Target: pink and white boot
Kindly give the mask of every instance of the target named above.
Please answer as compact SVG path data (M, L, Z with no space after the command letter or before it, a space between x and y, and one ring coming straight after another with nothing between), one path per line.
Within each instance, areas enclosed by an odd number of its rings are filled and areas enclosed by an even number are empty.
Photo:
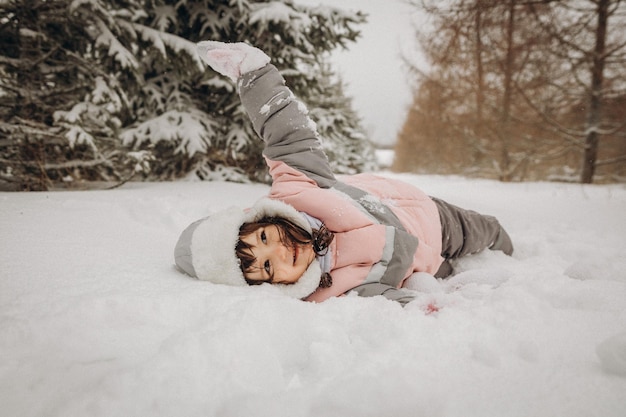
M235 82L243 74L262 68L270 62L270 58L264 52L259 49L242 42L236 43L226 43L214 41L202 41L197 44L197 51L202 60L217 72L229 78Z

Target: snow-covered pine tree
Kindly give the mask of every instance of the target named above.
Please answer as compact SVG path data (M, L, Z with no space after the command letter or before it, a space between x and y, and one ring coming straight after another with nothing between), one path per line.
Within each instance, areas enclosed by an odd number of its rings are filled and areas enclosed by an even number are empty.
M114 71L108 68L105 61L114 56L120 67L133 66L136 61L132 53L122 46L126 17L138 14L139 9L124 9L115 3L96 0L9 0L0 3L0 92L0 179L6 188L36 190L46 189L52 184L75 179L119 181L130 175L138 168L143 169L148 156L144 153L121 150L116 133L123 124L128 111L125 93ZM108 54L100 55L97 49L108 41ZM127 33L126 39L135 36Z
M153 1L144 24L155 30L164 31L191 41L214 40L233 42L247 42L264 50L272 57L272 61L283 73L297 96L313 108L323 103L323 108L313 113L313 118L322 117L323 132L334 160L333 164L339 172L351 172L373 167L371 144L359 137L359 121L355 113L349 109L350 100L336 102L339 107L333 108L333 93L341 94L341 87L328 68L323 72L323 64L332 50L356 39L358 33L355 27L364 21L364 15L324 6L314 7L301 6L290 1L212 0ZM223 179L239 181L267 180L267 170L261 155L262 144L255 135L231 82L208 68L198 77L192 72L188 78L181 78L181 63L168 61L167 65L177 69L177 77L167 67L147 66L158 69L144 75L145 84L134 100L140 118L122 134L123 142L139 149L151 149L157 157L151 170L155 178L169 179L186 175L203 179ZM351 150L339 152L339 148L351 143ZM356 148L362 149L361 157L356 157Z
M358 33L353 27L364 21L363 15L328 7L304 7L289 2L234 0L124 0L10 0L1 3L0 92L0 181L17 183L21 189L45 189L52 183L77 179L119 181L137 170L146 170L148 160L155 156L150 179L169 179L189 175L207 179L215 178L241 180L266 178L266 169L260 155L261 145L254 134L231 84L204 66L195 53L195 42L200 40L245 41L264 49L283 72L298 96L310 105L321 102L318 94L329 91L315 87L323 78L321 66L330 51L355 39ZM336 110L350 123L332 125L323 120L324 134L332 140L356 138L353 128L359 124L356 116L345 108ZM365 167L370 161L351 157L349 152L335 152L335 167L350 166L350 170Z
M103 101L102 105L115 110L114 116L120 115L115 134L110 137L120 152L135 161L135 170L148 174L156 154L162 159L157 145L163 140L177 141L179 146L187 146L187 142L200 143L211 130L211 121L194 105L189 95L190 78L199 76L204 71L204 65L197 55L194 42L164 30L174 9L159 1L125 0L73 0L71 10L89 22L88 36L91 42L87 56L101 66L101 71L107 74L112 99ZM151 145L140 149L133 149L128 138L129 126L146 135ZM59 123L70 124L76 120L60 112L55 115Z

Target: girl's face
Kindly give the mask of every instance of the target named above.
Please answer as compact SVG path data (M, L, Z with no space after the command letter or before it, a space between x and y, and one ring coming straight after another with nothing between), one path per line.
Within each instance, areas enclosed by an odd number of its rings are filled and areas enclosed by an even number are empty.
M274 225L260 227L249 235L241 237L242 241L249 245L252 254L256 259L250 271L246 275L247 279L255 281L286 284L293 284L299 280L315 257L312 245L289 244L288 240L283 243L278 226Z

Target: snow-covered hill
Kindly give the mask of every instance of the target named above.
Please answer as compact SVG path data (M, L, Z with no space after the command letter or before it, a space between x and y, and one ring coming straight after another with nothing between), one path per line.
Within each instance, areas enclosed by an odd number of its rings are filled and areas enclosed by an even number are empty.
M136 183L111 191L36 193L0 193L0 414L8 416L422 416L567 416L623 417L626 410L626 186L595 186L549 183L502 184L497 182L449 177L398 176L453 203L497 216L509 231L517 247L513 259L492 251L461 261L456 277L434 283L405 308L382 298L345 297L314 304L281 297L270 288L231 288L194 280L174 270L172 252L179 232L190 222L213 211L233 205L248 206L267 191L266 186L192 182L157 184Z

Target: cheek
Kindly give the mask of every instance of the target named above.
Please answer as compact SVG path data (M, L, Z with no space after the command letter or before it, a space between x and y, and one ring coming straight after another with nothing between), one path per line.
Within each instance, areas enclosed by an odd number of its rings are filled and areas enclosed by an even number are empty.
M307 259L311 259L315 257L315 253L312 246L310 245L305 245L305 252L307 256Z

